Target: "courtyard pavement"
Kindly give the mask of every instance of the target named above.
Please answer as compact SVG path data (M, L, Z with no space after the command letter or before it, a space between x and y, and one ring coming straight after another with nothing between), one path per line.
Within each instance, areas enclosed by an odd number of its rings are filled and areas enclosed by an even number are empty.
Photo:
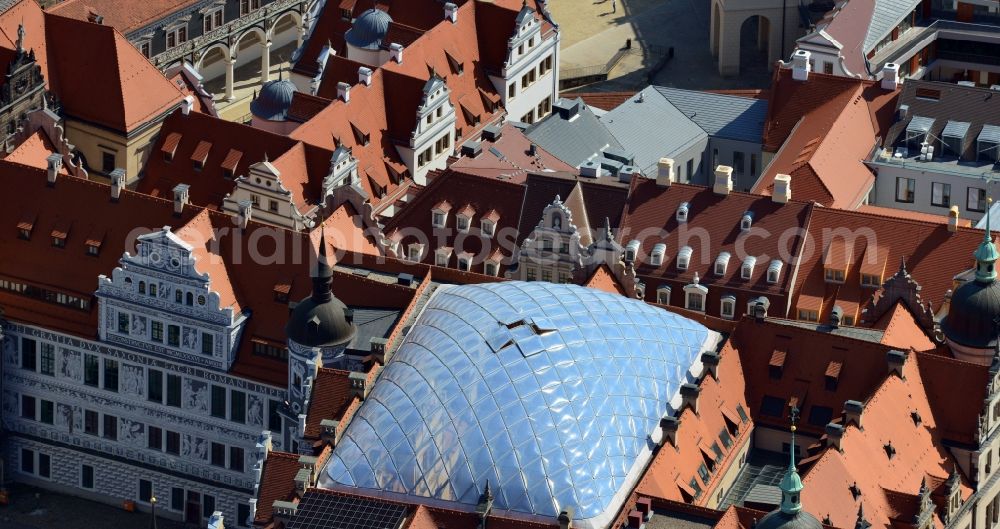
M151 520L148 513L128 513L121 508L39 489L16 483L10 490L10 503L6 506L0 506L0 527L6 529L149 529ZM183 524L165 519L158 515L157 524L158 529L183 529Z

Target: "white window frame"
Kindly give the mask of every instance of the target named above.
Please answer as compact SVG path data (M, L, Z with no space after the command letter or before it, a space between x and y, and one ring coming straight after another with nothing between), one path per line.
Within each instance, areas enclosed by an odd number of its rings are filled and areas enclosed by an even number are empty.
M437 228L444 228L447 222L448 212L438 209L432 209L432 227ZM439 223L436 216L441 215L441 220Z
M435 265L441 267L449 267L451 257L453 252L452 250L438 249L435 253Z
M670 297L672 289L668 286L662 286L657 289L657 303L663 305L670 305Z
M740 228L742 232L747 232L751 230L753 217L750 213L747 213L742 216L740 224Z
M210 9L204 13L203 26L204 33L208 33L225 25L225 19L224 6ZM217 23L215 19L217 15L221 15L221 20Z
M752 279L754 269L756 262L756 257L752 256L748 256L744 261L741 266L741 279L748 280Z
M678 252L677 264L676 265L678 270L688 270L690 264L690 260L693 250L690 246L683 246Z
M460 271L471 272L472 260L472 256L465 254L461 254L458 258L458 262L457 266Z
M728 263L732 255L728 252L721 252L716 260L714 264L714 272L716 276L724 276L728 267Z
M423 256L424 245L419 243L412 243L408 245L407 259L414 262L420 262Z
M720 301L720 317L727 319L733 319L735 315L736 298L732 295L724 295Z
M483 235L490 237L495 236L496 224L494 221L487 219L482 219L480 228Z
M640 242L637 240L631 240L626 246L624 253L624 260L628 262L635 262L637 257L640 246Z
M467 233L471 227L472 223L472 217L461 214L456 214L456 222L457 230L462 233Z
M778 282L780 278L781 268L782 270L783 265L782 261L778 260L772 260L768 268L767 273L766 281L770 284L774 284Z
M168 50L175 48L185 43L190 39L190 35L187 29L187 21L177 24L169 28L165 29L166 34L165 41ZM180 40L179 32L183 29L185 33L185 40ZM172 34L175 43L172 46L168 43Z
M700 312L705 312L705 301L706 295L705 293L692 290L688 290L690 291L685 292L685 308L689 310ZM699 299L700 308L692 308L692 300Z
M489 260L484 263L484 274L495 277L499 275L500 263L497 261Z
M677 222L682 223L686 223L689 215L689 202L684 202L679 205L676 214L676 218Z
M662 263L666 248L666 245L662 243L657 243L654 247L650 255L650 265L658 267L662 265Z
M967 201L966 206L967 210L974 212L985 212L986 210L985 204L986 190L984 189L971 186L967 188ZM975 200L973 200L973 192L975 192ZM973 207L974 203L978 205L977 207ZM982 192L982 197L978 196Z

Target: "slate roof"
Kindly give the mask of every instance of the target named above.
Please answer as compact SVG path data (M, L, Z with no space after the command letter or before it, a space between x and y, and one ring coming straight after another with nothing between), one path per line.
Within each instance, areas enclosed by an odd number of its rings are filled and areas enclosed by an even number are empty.
M654 88L668 101L684 113L710 136L749 142L760 142L767 113L768 104L766 100L733 95L658 86Z
M531 140L570 166L576 167L585 162L599 156L602 151L609 148L624 151L632 149L623 147L602 120L595 116L582 100L577 98L578 110L575 118L565 119L556 111L544 119L528 127L524 134Z
M921 4L921 0L866 0L876 2L869 27L864 39L863 50L870 50L917 7Z

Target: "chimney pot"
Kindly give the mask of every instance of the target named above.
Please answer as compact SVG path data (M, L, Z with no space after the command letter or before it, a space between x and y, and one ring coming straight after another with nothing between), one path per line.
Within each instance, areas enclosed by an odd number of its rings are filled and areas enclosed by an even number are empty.
M457 23L457 5L451 2L449 2L444 4L445 18L453 23Z
M883 78L882 76L881 86L884 90L888 90L892 91L897 89L900 81L900 65L889 62L883 66L882 70Z
M350 98L350 90L351 86L348 84L340 81L337 85L337 97L345 102L349 102Z
M790 189L791 176L786 174L776 174L774 181L774 186L772 196L773 203L787 203L791 198L791 187Z
M187 184L178 184L173 188L174 200L174 211L175 215L180 215L183 211L184 207L189 203L189 190L190 186Z
M839 450L841 449L841 443L844 430L843 426L839 424L831 422L826 425L825 430L827 438L827 446L832 446Z
M903 373L903 369L908 355L905 352L897 350L891 350L887 352L887 358L888 370L890 375L895 375L901 378L904 378Z
M253 205L250 200L243 200L238 202L239 211L238 224L241 229L246 229L250 220L251 221Z
M362 66L358 70L358 75L359 83L369 86L371 85L373 72L370 68Z
M731 192L733 187L732 176L733 168L729 166L720 165L715 168L715 178L713 190L715 194L722 195L727 195Z
M844 425L847 426L854 423L859 429L863 429L862 418L864 407L861 402L854 400L845 401L843 410L844 416Z
M194 97L191 95L187 95L183 100L181 104L181 110L183 115L189 115L194 105Z
M679 426L680 421L679 417L673 416L668 416L660 419L660 426L663 431L663 436L661 440L661 445L668 443L675 447L677 446L676 436Z
M686 383L681 385L679 390L682 400L680 410L678 410L678 414L689 406L696 415L699 412L698 405L700 391L700 387L694 384Z
M403 61L403 53L404 49L403 45L396 43L391 43L389 49L390 47L390 59L396 62L401 64Z
M659 187L668 187L674 182L674 169L675 161L671 158L661 158L658 163L656 182Z
M718 381L718 368L720 361L720 356L718 352L714 351L709 351L702 353L701 358L703 366L703 378L709 374Z
M957 231L960 215L960 211L958 205L952 205L949 211L948 227L948 231L953 233ZM987 211L987 216L991 212Z
M794 80L803 81L807 81L811 70L811 66L810 62L811 52L804 50L794 50L792 57L792 76Z
M59 170L62 168L63 160L62 155L57 153L53 153L46 158L47 164L47 181L50 186L54 186L56 182Z
M110 173L111 185L111 198L115 201L119 200L121 192L125 185L126 179L126 171L122 168L116 168Z

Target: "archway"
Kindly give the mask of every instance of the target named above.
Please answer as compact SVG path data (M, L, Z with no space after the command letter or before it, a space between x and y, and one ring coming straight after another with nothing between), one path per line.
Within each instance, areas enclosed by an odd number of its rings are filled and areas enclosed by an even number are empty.
M203 52L195 65L196 68L203 79L202 83L206 90L213 94L217 94L222 93L225 89L225 80L229 51L228 47L223 43L215 43Z
M300 45L300 29L302 25L301 15L295 11L286 11L278 16L271 26L269 33L271 45L270 50L270 62L272 73L283 65L289 64L295 51Z
M266 38L264 30L258 27L252 27L236 39L232 46L232 52L235 59L234 88L238 90L260 83L262 76L262 66L266 67L269 58L264 58L263 53L265 46Z
M744 20L740 26L739 45L739 61L741 73L768 71L771 54L771 22L767 17L759 15L752 15Z

